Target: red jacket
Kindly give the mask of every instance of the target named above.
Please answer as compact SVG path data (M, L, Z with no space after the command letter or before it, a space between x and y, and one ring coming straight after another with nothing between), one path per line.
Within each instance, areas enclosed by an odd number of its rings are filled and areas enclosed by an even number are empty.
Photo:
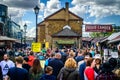
M94 69L90 67L89 67L85 69L84 73L86 76L88 80L94 80L95 78Z
M28 55L29 60L28 63L31 67L32 66L34 61L35 57L30 55L29 57Z

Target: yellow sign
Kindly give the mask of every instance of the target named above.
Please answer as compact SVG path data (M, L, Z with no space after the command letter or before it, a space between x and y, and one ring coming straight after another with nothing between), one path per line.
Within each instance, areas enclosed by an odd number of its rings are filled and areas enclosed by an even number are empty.
M41 43L34 43L36 42L32 43L32 51L35 52L40 52L41 50Z
M49 42L46 42L45 44L45 48L48 49L49 47Z

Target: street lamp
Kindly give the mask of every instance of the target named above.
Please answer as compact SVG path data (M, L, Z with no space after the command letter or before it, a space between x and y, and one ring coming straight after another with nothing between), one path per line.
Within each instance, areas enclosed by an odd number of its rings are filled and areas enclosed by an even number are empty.
M24 34L25 32L24 37L24 42L26 48L26 34L27 26L25 22L24 27Z
M37 33L38 32L37 25L37 19L39 11L40 8L37 6L34 8L34 10L36 17L36 43L37 41L37 36L38 38Z
M20 30L20 34L21 40L21 47L22 49L22 44L23 34L23 30Z

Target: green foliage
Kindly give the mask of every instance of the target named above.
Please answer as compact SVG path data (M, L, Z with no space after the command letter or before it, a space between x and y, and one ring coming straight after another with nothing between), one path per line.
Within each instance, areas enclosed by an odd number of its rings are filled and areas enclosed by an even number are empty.
M92 38L97 37L102 37L109 36L114 32L91 32L90 35Z

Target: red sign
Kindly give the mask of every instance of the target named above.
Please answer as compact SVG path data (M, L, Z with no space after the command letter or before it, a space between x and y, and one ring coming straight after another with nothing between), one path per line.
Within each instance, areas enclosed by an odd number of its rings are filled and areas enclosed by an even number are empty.
M112 30L112 25L103 25L99 24L101 25L93 24L86 24L85 27L85 31L88 32L111 32Z

